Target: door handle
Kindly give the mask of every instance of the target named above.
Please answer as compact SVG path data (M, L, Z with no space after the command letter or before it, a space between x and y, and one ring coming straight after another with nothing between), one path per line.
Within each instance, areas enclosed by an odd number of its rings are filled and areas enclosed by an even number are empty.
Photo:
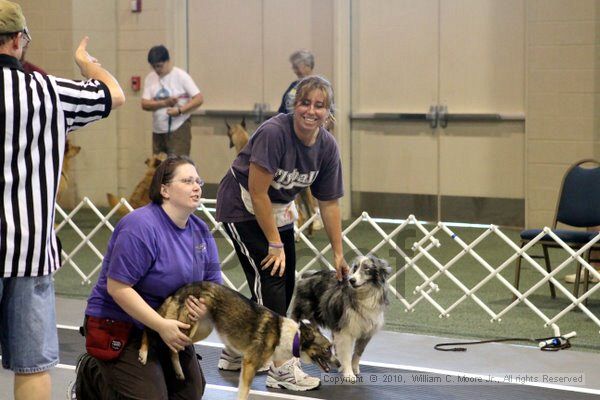
M275 113L270 113L269 110L269 104L267 103L260 103L256 102L258 103L254 103L253 113L254 117L254 120L256 124L260 124L261 123L269 117L273 115L275 115Z
M429 109L429 111L426 115L426 120L429 121L429 126L430 124L431 129L435 129L437 127L438 121L438 113L437 108L435 105L431 105Z
M437 117L439 122L439 126L442 128L446 128L448 123L448 110L446 105L437 105L436 111L437 113Z
M254 122L257 124L261 123L263 119L263 108L262 103L254 103L254 107L253 111L254 115Z

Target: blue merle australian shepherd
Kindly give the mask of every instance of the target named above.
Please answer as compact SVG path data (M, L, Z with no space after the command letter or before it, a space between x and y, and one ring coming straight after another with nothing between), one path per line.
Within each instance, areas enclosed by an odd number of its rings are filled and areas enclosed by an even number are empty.
M334 271L310 271L304 274L297 283L291 318L297 321L307 319L313 323L331 331L336 355L341 364L340 371L345 379L354 382L359 371L360 358L373 335L384 325L384 309L388 303L386 279L392 271L387 261L372 256L356 258L351 267L351 272L347 280L341 282L337 281Z

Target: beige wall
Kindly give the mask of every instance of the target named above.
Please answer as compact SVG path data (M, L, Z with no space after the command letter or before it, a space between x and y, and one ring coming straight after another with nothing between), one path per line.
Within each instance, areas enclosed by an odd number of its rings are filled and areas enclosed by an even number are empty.
M530 227L547 225L551 223L554 215L557 195L562 177L569 165L580 159L591 157L600 157L599 147L600 129L600 50L600 0L561 1L557 0L529 0L527 4L527 56L528 62L526 108L527 116L526 171L526 224Z
M184 9L185 1L144 0L142 13L131 13L128 0L107 0L99 2L94 0L26 0L21 3L34 39L27 57L32 62L54 75L79 79L81 76L73 60L73 52L84 34L90 37L89 52L99 60L103 66L116 76L125 91L127 102L121 109L112 112L109 118L77 131L71 136L71 140L83 148L71 165L69 190L63 203L68 207L87 195L95 204L106 205L106 192L128 196L145 171L144 161L151 154L151 114L140 110L140 93L133 92L130 87L131 76L145 76L149 71L146 59L148 48L161 43L172 49L180 47L173 44L180 41L173 22L181 13L174 12L172 8ZM182 57L172 52L172 58L178 61Z
M114 151L116 155L116 171L117 181L110 191L121 196L128 197L143 175L146 168L145 161L151 154L152 117L150 112L143 111L140 106L142 90L138 92L132 91L130 83L132 76L139 76L142 82L150 70L147 60L147 52L153 46L162 44L169 48L171 57L178 66L185 57L175 50L181 47L173 45L180 40L174 38L178 31L174 22L177 16L172 9L176 6L184 7L184 2L177 0L168 1L158 0L144 0L141 14L130 12L129 1L116 0L116 18L118 30L117 53L117 77L123 88L127 99L126 103L117 115L117 142Z
M70 1L58 0L23 0L18 2L21 6L26 17L33 40L29 47L27 59L50 73L61 76L73 76L74 72L72 33L72 7Z
M73 61L73 11L70 2L59 0L25 0L19 2L25 15L33 39L29 46L26 56L28 61L40 67L50 74L73 78L80 77ZM76 175L74 171L70 176L70 186L63 196L63 204L71 205L75 201L77 186Z
M76 131L70 136L74 142L82 148L75 160L73 173L75 185L75 199L86 195L95 203L104 201L106 192L112 192L117 184L116 166L118 161L118 156L116 151L118 138L117 129L121 110L112 113L110 117L85 127L81 132ZM115 1L96 2L89 0L72 2L72 39L73 47L77 46L82 38L86 35L90 37L89 53L98 59L102 65L116 76L118 69L118 58L116 50L118 42L118 36ZM81 77L71 55L66 59L71 61L76 78Z
M73 140L84 148L73 164L72 200L86 196L103 205L106 191L128 196L145 170L144 160L149 155L151 146L151 114L140 110L140 93L131 92L130 79L133 74L142 78L150 71L146 61L147 49L156 44L163 43L172 50L172 57L177 65L188 66L185 27L185 0L144 0L142 13L132 13L126 0L20 0L34 38L27 58L56 76L79 77L72 54L81 36L88 33L91 37L90 52L98 57L119 79L127 95L127 104L108 119L73 135ZM554 211L556 193L561 176L568 165L580 158L600 155L600 0L526 0L526 43L525 102L526 122L524 178L527 226L548 225ZM203 175L208 174L209 182L215 183L233 156L227 147L224 126L221 118L196 117L194 122L192 156L197 159ZM324 14L332 18L330 38L320 42L317 51L344 54L338 47L349 47L353 41L339 35L339 15L347 13L349 4L341 0L332 1L333 6ZM333 75L347 58L331 56L322 67ZM283 56L277 80L283 82L293 78ZM382 148L388 153L378 154L378 160L391 159L394 147L383 144ZM353 165L355 176L369 175L363 164ZM324 18L322 13L316 12L322 3L312 1L312 17ZM195 76L199 86L203 88L203 76ZM346 72L348 84L357 76ZM337 98L339 104L350 104L350 100ZM331 76L339 87L341 76ZM380 41L383 55L388 43ZM337 117L345 118L350 110L346 110ZM317 43L320 37L311 36L311 42ZM338 132L344 141L349 134ZM279 46L277 51L288 54Z
M115 1L96 2L91 0L66 1L62 0L30 0L21 2L33 39L27 54L27 59L51 74L76 79L82 78L73 58L74 50L85 35L90 36L89 52L99 60L105 68L116 74L118 53L116 52L118 36ZM68 171L69 186L61 201L63 205L69 207L78 202L80 197L87 196L96 202L103 202L106 191L113 191L117 184L116 168L117 160L117 132L118 112L114 112L111 117L77 131L69 137L74 144L81 146L82 150L72 163L72 168Z
M396 215L408 216L419 208L400 200L420 197L421 204L436 201L439 212L433 217L447 220L455 216L442 213L443 203L462 197L515 200L524 198L523 174L525 133L522 121L485 120L484 114L522 117L524 113L525 43L525 0L465 0L373 0L353 2L352 35L352 113L359 115L352 125L352 192L396 194ZM401 120L392 116L399 113L424 115L431 107L445 105L449 113L463 120L451 119L445 128L441 123L433 129L428 121ZM378 121L359 116L369 113L391 113ZM480 120L469 119L464 114L479 115ZM361 208L377 209L360 203Z
M296 77L292 71L288 60L291 53L299 49L310 49L315 55L315 73L332 79L333 41L332 34L333 2L318 0L228 0L224 1L196 0L189 3L189 72L197 80L206 97L204 109L213 110L252 110L255 103L268 103L270 111L278 109L283 92Z
M216 112L229 111L250 113L256 103L266 103L272 112L278 109L284 91L296 77L291 68L289 57L293 51L304 48L311 50L315 56L315 73L333 80L333 47L334 1L313 0L300 2L295 0L229 0L223 1L197 0L190 3L189 20L189 71L205 95L205 102L201 109ZM194 116L192 130L193 139L191 154L206 182L215 185L222 179L235 155L233 149L229 149L226 133L225 118L231 124L241 121L241 114L219 117L201 114ZM256 128L251 116L247 121L248 130L251 134ZM230 13L233 8L239 13Z

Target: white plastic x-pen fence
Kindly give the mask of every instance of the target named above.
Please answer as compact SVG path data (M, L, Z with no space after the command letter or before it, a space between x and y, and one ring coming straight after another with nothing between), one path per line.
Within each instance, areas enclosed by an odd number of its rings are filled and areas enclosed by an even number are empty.
M547 227L534 239L521 248L516 244L495 225L487 225L479 237L467 244L451 230L449 224L439 222L430 230L412 215L405 220L395 221L373 218L364 213L343 230L343 239L348 248L357 255L363 255L361 243L353 243L348 236L359 224L369 224L381 237L381 241L369 250L367 254L376 253L386 247L402 260L388 280L391 293L402 303L407 311L414 311L417 304L425 300L439 312L440 317L448 317L457 306L469 298L489 315L491 322L498 321L517 305L523 303L544 322L544 326L552 328L556 337L561 335L557 322L574 308L578 308L600 328L600 319L586 307L585 300L599 289L600 285L595 285L577 299L555 276L573 262L578 262L590 271L590 276L600 279L600 274L583 259L582 255L593 245L600 240L600 234L575 252ZM63 264L71 266L82 277L82 284L88 284L101 267L103 254L90 240L103 228L114 230L110 220L121 205L133 210L124 198L121 203L104 215L88 198L84 198L69 214L57 205L58 220L57 233L69 226L79 236L80 242L68 253L63 250ZM527 252L546 235L550 236L570 255L549 273ZM554 316L549 317L528 298L538 289L550 281L571 302ZM542 276L539 281L522 293L500 274L507 266L514 265L519 255ZM477 295L479 290L493 279L500 281L516 299L497 313ZM305 230L319 214L315 214L301 226L295 228L297 236L312 253L312 258L304 265L299 265L298 274L321 265L333 268L325 256L331 249L330 243L319 250L305 234ZM474 250L477 245L494 236L501 240L515 252L498 266L493 266ZM473 257L487 272L487 276L470 288L458 278L451 268L468 256ZM223 268L230 262L237 262L231 241L220 223L216 221L213 215L215 200L204 200L198 211L207 223L211 224L213 233L219 230L231 247L229 254L220 254ZM444 275L464 293L446 309L435 300L434 294L441 290L436 281ZM432 251L441 245L436 235L446 235L463 249L447 262L442 263L432 255ZM414 298L410 301L392 284L411 268L423 280L413 291ZM412 245L412 256L407 255L394 240L400 233L409 228L418 230L423 236ZM87 234L75 224L74 217L87 207L98 217L98 222ZM85 246L89 247L98 258L98 263L87 273L75 261L75 257ZM248 283L236 287L224 272L223 277L227 285L239 291L243 289ZM420 265L428 262L435 266L435 272L427 274ZM380 226L385 223L399 224L389 234Z

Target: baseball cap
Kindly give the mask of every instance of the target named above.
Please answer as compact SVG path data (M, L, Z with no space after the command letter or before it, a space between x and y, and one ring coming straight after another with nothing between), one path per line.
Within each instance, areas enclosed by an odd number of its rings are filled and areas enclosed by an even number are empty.
M22 12L21 7L17 4L7 0L0 0L0 34L22 32L27 30L25 17Z

